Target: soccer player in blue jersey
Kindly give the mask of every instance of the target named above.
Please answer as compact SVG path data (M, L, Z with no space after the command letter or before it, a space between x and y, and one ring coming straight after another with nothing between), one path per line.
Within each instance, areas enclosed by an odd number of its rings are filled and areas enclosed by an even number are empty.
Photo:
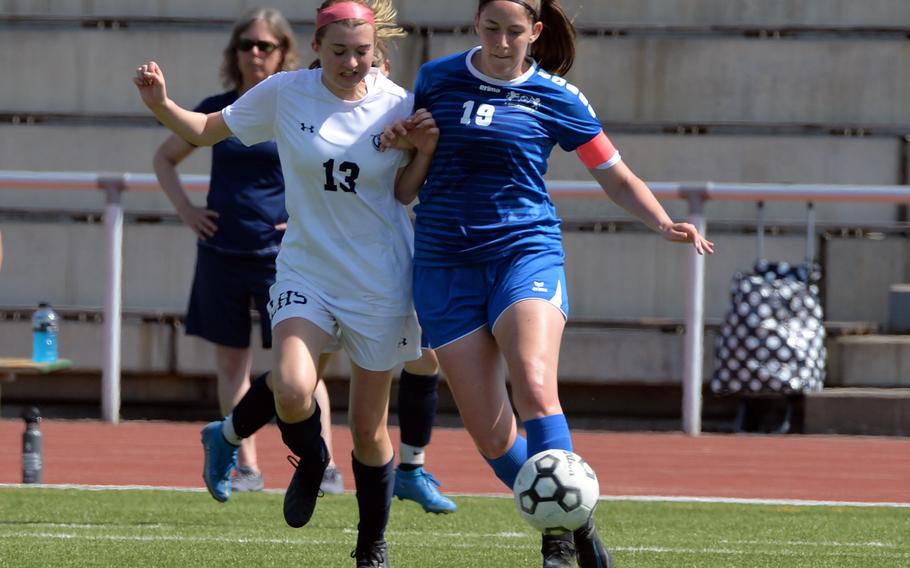
M557 367L560 342L568 312L560 223L544 182L548 156L555 145L576 152L608 196L669 241L691 243L699 253L713 253L713 246L690 224L673 222L645 184L629 170L603 131L593 109L579 89L560 77L571 68L575 55L575 30L557 0L480 0L474 23L482 44L474 49L427 63L419 71L415 87L415 107L429 110L440 130L439 142L416 206L414 296L420 322L438 356L468 431L498 477L511 489L518 471L528 457L548 448L572 450L572 439L557 393ZM592 518L585 527L564 536L543 536L542 551L545 568L567 567L600 568L612 566L612 559L595 531ZM406 146L410 125L406 119L385 132L385 145ZM519 435L499 357L505 358L515 404L527 437ZM414 192L396 195L405 204L416 196Z

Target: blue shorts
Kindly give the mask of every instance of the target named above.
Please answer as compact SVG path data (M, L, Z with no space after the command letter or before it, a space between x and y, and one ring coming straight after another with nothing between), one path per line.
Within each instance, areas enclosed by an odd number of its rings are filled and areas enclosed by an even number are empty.
M256 309L260 317L260 330L263 348L271 348L271 328L267 306L269 299L269 288L275 281L275 256L244 256L223 254L204 246L198 246L195 273L185 324L186 334L200 337L218 345L236 348L249 348L252 325L251 309Z
M521 253L486 263L452 267L414 266L413 295L419 321L431 347L440 348L485 326L493 330L500 316L511 306L523 300L534 299L547 301L557 307L567 318L569 311L563 256L561 249L528 253Z

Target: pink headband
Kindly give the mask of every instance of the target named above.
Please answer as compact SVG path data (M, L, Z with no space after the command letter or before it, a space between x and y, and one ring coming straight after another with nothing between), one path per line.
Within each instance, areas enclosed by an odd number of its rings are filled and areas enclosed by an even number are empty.
M375 18L372 10L366 6L355 2L341 2L330 6L318 12L316 22L316 29L317 31L329 24L344 20L365 20L375 27Z

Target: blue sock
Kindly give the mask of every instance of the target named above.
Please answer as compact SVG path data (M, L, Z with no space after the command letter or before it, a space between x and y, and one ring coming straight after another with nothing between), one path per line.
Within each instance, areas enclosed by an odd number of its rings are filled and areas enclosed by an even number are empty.
M519 470L529 457L527 447L527 441L522 436L516 436L515 441L510 449L503 455L494 459L485 458L498 478L505 483L509 490L512 490L516 478Z
M549 449L560 449L569 451L573 450L571 434L564 414L557 414L525 421L524 426L527 437L528 449L527 447L528 457L531 457L542 451Z

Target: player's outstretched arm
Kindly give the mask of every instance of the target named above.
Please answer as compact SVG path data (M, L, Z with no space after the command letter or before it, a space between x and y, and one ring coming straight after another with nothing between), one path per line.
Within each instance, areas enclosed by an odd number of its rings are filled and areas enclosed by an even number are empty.
M210 146L230 136L231 133L220 113L202 114L184 109L168 98L163 71L156 62L150 61L136 68L136 74L133 80L145 105L149 108L159 121L182 139L195 146Z
M693 244L699 254L714 254L714 243L704 238L691 223L674 223L647 185L639 178L621 160L611 167L604 169L589 169L589 172L613 201L638 218L649 227L659 233L668 241Z

